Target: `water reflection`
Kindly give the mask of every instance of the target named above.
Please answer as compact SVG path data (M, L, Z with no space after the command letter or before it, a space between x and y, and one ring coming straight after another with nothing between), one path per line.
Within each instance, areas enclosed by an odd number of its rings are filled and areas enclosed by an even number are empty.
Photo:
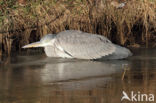
M94 87L101 82L104 83L111 80L111 76L110 78L109 76L122 71L125 65L127 65L127 62L125 61L116 61L112 62L108 61L103 62L87 61L74 61L66 62L64 61L60 63L47 63L40 72L40 75L42 83L51 83L49 84L59 83L63 85L62 87L64 88L77 89L77 88L84 89L89 89L90 87ZM106 78L101 78L104 77Z
M79 61L75 62L59 63L53 63L55 64L49 63L44 66L44 69L41 70L41 77L44 82L46 81L47 82L64 81L68 80L77 79L89 78L90 77L103 76L110 75L119 71L121 71L122 66L124 66L124 64L118 64L118 65L113 63L107 62L100 62L86 61L78 62Z
M11 102L18 103L78 103L120 103L121 96L123 90L129 93L131 91L139 91L143 93L152 93L156 95L156 58L155 49L151 49L149 52L147 49L138 49L133 51L136 55L132 57L127 60L103 61L88 61L72 59L51 58L47 58L43 55L29 56L16 56L7 60L7 62L0 63L0 103L13 103ZM124 77L123 80L120 78Z

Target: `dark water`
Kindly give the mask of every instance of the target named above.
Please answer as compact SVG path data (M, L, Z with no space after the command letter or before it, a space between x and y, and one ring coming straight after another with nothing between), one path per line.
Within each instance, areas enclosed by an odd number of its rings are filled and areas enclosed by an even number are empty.
M152 94L156 97L156 49L133 49L134 56L129 58L125 60L99 61L89 61L70 59L52 58L48 58L44 55L36 55L32 56L24 55L15 56L10 58L4 58L4 61L0 65L0 103L121 103L122 92L125 91L129 96L132 90L136 93ZM124 100L123 103L133 103L127 101L129 100ZM148 103L147 101L143 101L144 103ZM156 100L152 103L156 102Z

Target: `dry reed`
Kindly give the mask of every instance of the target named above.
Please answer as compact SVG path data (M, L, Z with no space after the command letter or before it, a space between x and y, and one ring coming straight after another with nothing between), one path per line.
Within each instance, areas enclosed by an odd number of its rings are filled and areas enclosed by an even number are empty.
M27 1L24 5L20 5L15 1L9 2L10 0L7 1L0 1L1 8L0 9L1 14L0 17L0 29L1 37L0 42L1 48L0 52L9 54L13 50L18 51L24 45L30 42L36 41L44 35L48 33L57 33L64 30L68 29L72 29L81 30L87 32L100 34L105 36L112 40L112 41L121 45L130 46L134 46L143 44L150 45L151 42L155 42L156 36L156 1L148 0L131 0L127 1L126 6L122 8L118 9L111 5L111 1L99 0L73 0L75 1L67 0L43 0L45 1L39 0Z

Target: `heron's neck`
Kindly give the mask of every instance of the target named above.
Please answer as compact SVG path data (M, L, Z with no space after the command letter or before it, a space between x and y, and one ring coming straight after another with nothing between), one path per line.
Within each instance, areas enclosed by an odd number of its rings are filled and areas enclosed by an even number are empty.
M45 46L44 48L45 54L49 57L57 57L57 56L54 46Z

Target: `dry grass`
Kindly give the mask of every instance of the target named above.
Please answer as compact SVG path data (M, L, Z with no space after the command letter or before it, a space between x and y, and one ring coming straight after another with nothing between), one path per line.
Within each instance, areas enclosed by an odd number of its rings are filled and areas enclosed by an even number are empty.
M44 35L48 33L57 33L66 29L73 29L80 30L92 33L97 33L106 36L114 42L123 45L146 44L147 47L150 42L154 42L156 37L155 38L156 30L156 1L148 0L131 0L127 1L125 8L118 9L110 5L110 1L100 0L53 0L34 0L32 1L27 1L25 6L20 6L16 1L8 2L0 1L1 6L0 11L2 15L0 15L0 30L2 37L2 41L0 41L2 46L1 52L10 54L11 49L16 51L20 49L23 45L37 40Z

